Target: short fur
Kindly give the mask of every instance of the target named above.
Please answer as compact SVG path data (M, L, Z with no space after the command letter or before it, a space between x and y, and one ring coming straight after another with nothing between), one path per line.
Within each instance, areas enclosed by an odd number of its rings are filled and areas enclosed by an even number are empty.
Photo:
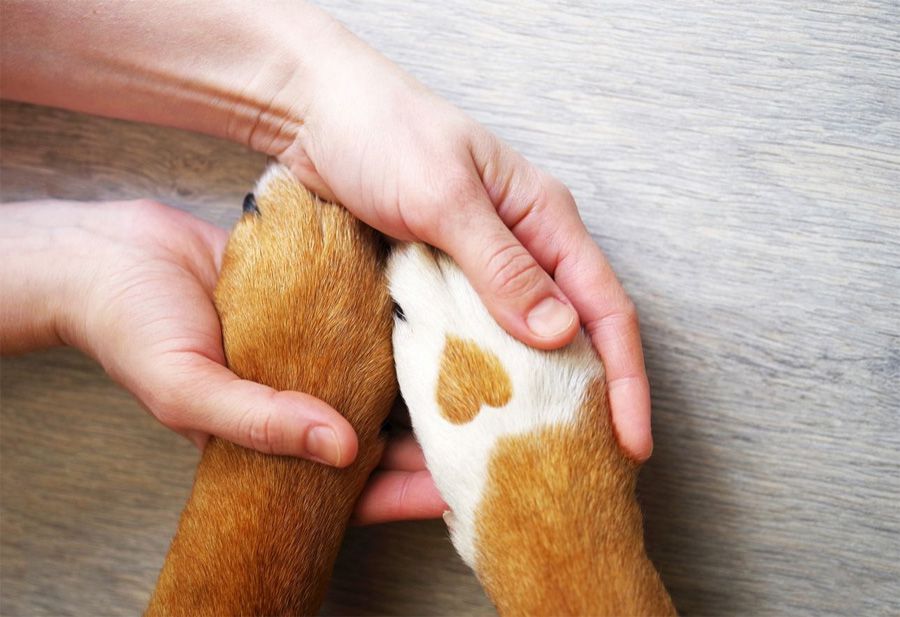
M292 457L266 455L213 438L204 451L193 489L146 614L150 615L305 615L315 613L322 601L338 549L358 495L382 453L384 443L380 430L397 394L391 347L391 306L383 273L382 247L376 234L340 207L320 202L298 184L287 170L277 166L270 169L256 188L254 207L248 207L230 238L215 296L229 367L240 376L282 390L302 391L323 399L345 415L359 435L359 457L346 469L337 469Z
M437 387L437 401L443 417L452 423L459 424L469 422L477 416L482 406L501 407L508 403L512 395L511 384L500 360L493 354L482 349L473 341L465 341L453 336L448 336L440 360L440 370Z
M546 353L527 347L504 332L489 315L471 286L450 258L420 245L409 245L391 255L388 271L392 294L404 317L395 319L394 345L399 383L429 467L442 494L452 510L450 535L461 556L474 570L502 615L674 615L673 605L644 549L641 515L634 491L637 467L620 452L611 426L602 364L583 332L565 349ZM465 422L445 412L447 399L466 409ZM511 383L510 395L497 400L498 373ZM465 340L466 353L447 354L448 347L457 347ZM484 373L476 378L468 373L477 369ZM472 401L480 401L473 414Z

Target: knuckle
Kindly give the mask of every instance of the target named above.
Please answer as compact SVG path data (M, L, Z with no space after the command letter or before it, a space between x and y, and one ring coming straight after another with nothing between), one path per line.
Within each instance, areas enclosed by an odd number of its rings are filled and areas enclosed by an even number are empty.
M192 414L189 405L189 400L182 396L175 394L168 394L160 397L156 397L149 406L153 414L159 422L168 428L175 431L179 431L196 428L191 421Z
M544 192L549 199L562 204L573 207L575 206L575 200L570 190L562 181L551 175L545 174L543 183L542 184Z
M631 332L639 329L639 318L636 306L632 300L623 294L622 298L618 300L615 307L610 309L603 314L584 325L592 336L604 329L608 329L612 328L622 332Z
M411 208L404 214L407 226L416 237L437 245L461 226L480 205L482 201L481 188L471 176L458 171L458 173L451 173L421 199L419 207Z
M487 263L487 270L490 274L489 284L492 291L502 299L510 299L520 297L528 293L540 284L543 272L538 264L522 245L509 245L499 249L492 254Z
M435 201L425 200L420 202L416 201L414 207L397 209L406 228L416 239L429 241L440 229L441 225L440 208Z
M163 387L155 389L149 389L145 392L137 394L143 405L148 409L159 422L168 428L176 431L189 428L187 420L189 413L188 406L189 400L178 388L170 387Z
M405 508L408 494L412 484L412 474L407 474L397 492L395 495L393 506L394 512L394 517L399 517Z
M478 187L470 174L461 169L459 170L442 170L439 177L435 177L430 181L423 182L407 205L402 210L402 216L407 228L415 237L428 241L439 237L446 231L448 226L458 224L460 216L464 217L479 200Z
M626 323L628 323L637 326L639 322L639 317L636 305L634 303L630 298L626 297L621 310L621 314Z
M181 415L183 414L179 413L180 406L172 401L168 400L163 400L159 401L155 401L151 406L152 413L161 424L172 430L178 430L184 428Z
M619 322L626 323L637 322L637 309L635 304L625 292L626 291L620 289L616 296L614 302L605 318L615 320Z
M438 201L444 204L450 203L455 207L468 207L480 197L480 187L476 182L471 173L464 171L458 171L449 174L447 178L443 181L442 188L438 197Z
M266 454L272 454L274 451L272 424L272 415L268 413L259 413L251 409L244 412L242 419L242 432L246 437L249 444L253 449Z
M167 427L177 430L197 427L191 426L192 418L197 418L207 394L200 381L196 379L196 359L191 353L163 352L159 355L153 355L138 365L134 373L143 376L139 388L139 397L148 406L159 421Z

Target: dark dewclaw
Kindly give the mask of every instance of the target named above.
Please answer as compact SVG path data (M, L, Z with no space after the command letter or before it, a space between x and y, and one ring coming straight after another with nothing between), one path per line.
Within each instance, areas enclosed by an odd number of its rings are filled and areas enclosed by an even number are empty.
M252 192L245 195L242 205L242 209L244 213L251 213L255 215L259 215L260 211L257 206L254 194Z

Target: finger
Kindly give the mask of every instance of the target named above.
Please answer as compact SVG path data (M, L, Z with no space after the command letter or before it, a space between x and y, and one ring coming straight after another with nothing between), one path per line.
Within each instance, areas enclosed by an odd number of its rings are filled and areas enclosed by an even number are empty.
M602 252L583 227L579 220L570 235L576 245L560 256L556 270L556 279L562 289L566 291L580 314L585 327L604 364L613 424L620 444L631 457L640 462L649 458L652 448L650 391L645 368L637 313Z
M532 346L545 349L557 348L571 341L578 329L578 316L564 294L547 273L500 219L479 185L477 198L466 206L455 209L444 216L434 233L425 240L450 254L466 275L489 311L499 324L513 336Z
M609 401L615 430L620 444L639 463L650 457L653 447L651 428L651 404L649 383L645 370L637 315L632 306L605 312L598 310L595 317L589 318L586 322L594 344L600 351L606 367Z
M553 274L556 282L575 307L604 363L613 423L621 446L636 460L644 461L652 451L650 391L645 369L636 310L599 247L593 242L579 215L572 195L560 181L538 171L518 154L493 140L485 140L474 152L488 193L494 201L499 216L546 271Z
M280 160L284 161L300 182L308 189L317 195L320 199L334 203L338 203L336 196L322 177L311 160L302 149L298 139L292 146L281 155Z
M420 446L411 433L407 431L403 431L390 439L382 457L379 467L386 470L407 471L419 471L426 468L424 455Z
M266 453L296 456L343 468L355 459L358 446L354 429L339 413L321 400L303 393L287 391L279 392L268 387L240 378L223 366L198 354L174 354L164 359L167 371L177 371L176 376L168 374L157 376L155 392L164 393L151 403L151 409L162 423L180 432L197 431L212 434L237 444Z
M377 471L373 474L356 505L352 522L361 525L407 520L416 520L438 518L448 507L441 497L428 471Z

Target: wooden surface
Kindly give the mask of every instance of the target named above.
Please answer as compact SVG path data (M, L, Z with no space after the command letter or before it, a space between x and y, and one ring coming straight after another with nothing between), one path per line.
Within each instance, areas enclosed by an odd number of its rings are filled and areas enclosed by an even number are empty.
M900 57L900 8L895 1L802 4L769 0L728 7L704 2L523 3L374 1L364 4L342 0L322 3L358 33L570 185L593 235L606 251L640 310L654 401L655 455L640 479L651 552L683 614L899 614L900 610ZM2 361L2 497L0 563L0 611L3 615L134 614L143 608L189 487L197 453L153 421L93 364L69 349ZM262 158L232 145L189 134L7 103L2 104L2 200L51 196L81 199L155 197L228 227L239 215L240 199L264 165ZM492 614L476 582L451 551L440 522L353 530L338 567L325 614Z

